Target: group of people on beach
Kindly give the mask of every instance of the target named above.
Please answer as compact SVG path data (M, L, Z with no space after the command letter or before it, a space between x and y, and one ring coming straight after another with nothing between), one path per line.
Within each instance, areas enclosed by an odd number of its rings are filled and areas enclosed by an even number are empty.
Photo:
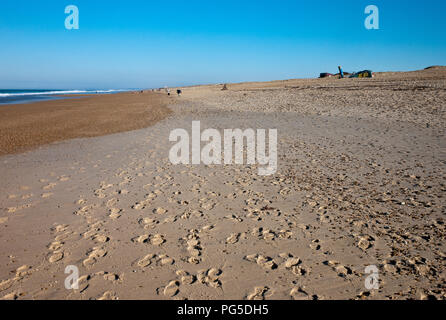
M182 90L178 89L176 91L178 96L180 96L182 94ZM166 88L166 91L169 96L170 96L170 89L168 88Z

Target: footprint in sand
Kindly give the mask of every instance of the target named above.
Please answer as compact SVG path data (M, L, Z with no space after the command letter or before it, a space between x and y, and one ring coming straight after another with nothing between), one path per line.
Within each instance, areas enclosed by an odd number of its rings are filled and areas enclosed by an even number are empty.
M199 210L193 210L189 209L185 211L181 217L181 219L188 219L193 216L199 218L203 216L203 212Z
M290 230L280 229L282 230L279 230L277 234L279 238L284 239L290 239L294 233Z
M89 275L84 275L80 277L79 278L77 281L78 289L75 289L77 292L82 293L89 287L89 280L91 280L91 276Z
M267 241L274 241L276 239L276 235L273 231L266 229L267 230L263 230L262 235L263 239Z
M210 210L214 208L217 204L214 202L208 201L210 202L206 202L202 204L201 203L201 207L205 210Z
M133 209L137 210L141 210L145 209L150 202L151 201L147 199L139 202L138 202L131 207Z
M213 288L220 288L222 285L220 278L222 274L222 270L218 268L210 268L212 269L198 271L197 275L197 279L200 283L204 284Z
M160 234L156 234L150 238L150 243L153 245L160 245L164 243L165 241L164 236L163 236Z
M188 236L184 239L183 237L183 241L186 241L187 246L187 250L190 255L189 259L188 257L188 262L193 264L197 264L201 262L201 259L198 257L202 255L201 254L202 248L200 244L200 240L198 234L198 230L194 229L190 229Z
M120 282L121 278L118 274L111 273L104 271L100 271L93 274L89 274L81 276L79 278L77 281L78 289L75 289L75 292L80 293L82 293L89 288L91 280L96 277L102 277L105 281L110 281L114 283Z
M14 283L14 279L8 279L6 280L0 281L0 292L4 291L10 288Z
M315 239L314 241L313 239L310 245L310 248L317 251L321 249L320 241L319 239Z
M288 253L282 253L277 257L276 256L275 261L279 264L279 268L289 270L294 274L297 275L304 275L309 273L309 269L302 266L302 260L299 258L292 255L294 254Z
M100 187L102 190L105 190L110 188L113 187L113 184L108 184L105 182L101 182Z
M214 229L214 225L205 225L207 226L203 226L200 231L209 231L213 229Z
M17 300L19 296L16 292L12 292L12 293L6 295L1 298L0 299L1 300Z
M49 184L43 187L42 189L45 190L49 190L54 188L57 184L58 183L49 183Z
M235 193L230 193L232 194L227 194L229 195L225 196L225 198L230 199L236 199L237 198L237 194Z
M166 224L170 224L176 221L177 221L177 217L173 215L170 216L164 219L162 223L164 224L168 223Z
M165 296L169 297L173 297L179 293L179 285L180 285L179 281L175 280L171 281L170 281L168 285L165 287L163 292Z
M88 258L83 261L83 265L86 267L89 267L96 263L98 259L103 257L106 256L107 252L104 248L98 247L93 247L88 253L87 251Z
M361 236L358 241L357 246L364 251L365 251L370 248L374 245L374 241L375 239L371 236L367 235L365 236Z
M149 239L149 235L147 234L143 235L141 235L137 237L132 238L131 241L135 243L146 243Z
M276 238L287 239L291 238L293 233L289 230L281 229L280 231L276 232L273 231L268 229L264 229L261 227L259 228L254 228L251 232L251 234L259 238L259 239L263 239L268 242L270 241L274 241Z
M97 234L92 237L92 240L99 243L104 243L109 241L111 239L108 236L104 235Z
M103 191L102 189L98 189L94 191L94 195L98 198L102 199L106 197L106 195Z
M201 255L201 251L202 249L200 245L200 241L197 239L189 239L191 240L187 240L187 250L191 256L196 257L197 257Z
M197 279L195 276L186 271L182 270L178 270L177 269L176 274L181 277L181 283L187 285L193 284Z
M247 298L249 300L263 300L268 296L272 295L272 293L269 288L265 286L261 287L260 286L254 288L254 292L248 295Z
M238 242L240 237L240 233L233 233L226 239L226 243L229 244L234 244Z
M94 195L99 198L105 198L107 195L105 193L106 190L114 186L112 185L114 184L108 184L104 182L101 182L100 187L99 189L94 190Z
M67 233L61 234L55 237L55 241L62 241L67 239L67 238L72 234L68 232Z
M15 280L19 280L24 278L26 276L30 275L31 273L32 268L31 267L26 265L23 265L16 269L16 271Z
M88 230L82 234L80 234L84 237L82 238L88 239L86 238L91 238L96 235L99 230L100 232L100 229L98 228L92 228L91 226L89 227L93 229L90 229Z
M176 261L174 259L165 254L155 255L157 254L148 254L138 261L137 264L139 267L144 268L154 263L159 266L173 265Z
M48 259L50 263L52 263L62 260L64 256L64 253L61 251L55 251Z
M34 205L32 204L23 204L25 205L21 205L16 207L11 207L7 208L8 213L14 213L21 210L32 207Z
M118 182L118 186L123 187L121 186L129 185L132 181L132 179L128 177L125 177L119 184Z
M15 277L7 280L0 281L0 292L8 289L12 287L16 282L21 280L25 278L27 276L31 275L32 271L31 267L26 265L22 265L16 269Z
M63 232L67 230L68 226L69 225L58 225L53 229L58 233Z
M225 216L225 219L227 219L231 220L235 222L242 222L243 220L243 219L233 214Z
M337 275L341 277L347 277L345 276L350 275L352 274L352 270L348 267L341 265L335 267L335 271L339 274Z
M245 209L243 210L248 212L246 216L254 221L261 221L262 219L262 217L260 216L262 213L259 209L255 208L243 208Z
M144 229L149 229L155 227L158 223L159 225L159 221L155 220L151 218L145 217L146 218L139 219L138 222Z
M111 208L109 211L110 215L109 213L109 218L112 218L110 219L115 220L119 218L120 216L121 218L121 214L120 213L124 210L116 208Z
M342 277L344 278L353 273L351 269L351 268L348 267L343 265L336 261L332 260L328 261L324 261L323 264L331 267L333 271L334 271L339 275L337 276Z
M51 243L48 247L49 250L52 251L56 251L62 248L63 244L64 243L59 241L55 241Z
M106 206L107 208L111 208L117 205L118 201L119 202L117 198L112 198L108 200L107 199Z
M92 211L98 206L94 204L92 204L90 205L84 206L74 212L75 215L86 216L92 213L90 212Z
M114 282L120 281L121 279L121 277L117 274L107 272L103 271L99 272L97 272L96 275L98 275L103 276L104 280Z
M165 241L164 236L160 234L150 235L146 234L135 237L130 240L135 243L145 243L149 242L153 245L158 245L156 246L163 244Z
M155 209L154 208L153 213L158 214L164 214L169 210L159 207Z
M274 260L270 257L257 254L253 254L251 255L245 256L245 260L256 263L264 268L272 270L277 269L278 266Z
M296 287L291 289L289 294L293 300L307 300L311 298L305 290L301 287Z
M115 292L109 291L105 291L107 292L104 292L102 296L97 299L99 300L117 300L119 299Z
M152 259L156 256L153 254L148 254L137 262L137 265L142 268L146 267L152 264Z
M286 260L284 264L285 268L290 269L300 264L301 262L301 260L299 258L295 257L291 257Z

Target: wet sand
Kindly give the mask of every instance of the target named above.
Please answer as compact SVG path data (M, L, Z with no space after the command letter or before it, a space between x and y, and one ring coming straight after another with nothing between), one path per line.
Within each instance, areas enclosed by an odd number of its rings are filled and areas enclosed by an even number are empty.
M446 68L436 68L410 73L383 73L372 79L326 79L278 81L266 83L227 84L229 90L221 91L222 84L183 88L183 95L170 104L171 114L147 128L97 137L72 139L18 154L0 156L0 298L12 299L446 299L445 193L446 189ZM252 128L278 128L278 169L274 176L258 176L256 165L172 165L168 158L170 148L169 133L176 128L190 129L192 120L201 120L201 129ZM64 269L70 265L79 267L79 289L66 290ZM365 287L366 268L373 265L378 269L379 289Z
M47 101L24 104L0 105L0 155L20 152L53 142L82 137L92 137L144 128L166 117L170 112L166 106L171 100L164 95L150 92L136 93L126 93L84 96L69 95L68 99Z

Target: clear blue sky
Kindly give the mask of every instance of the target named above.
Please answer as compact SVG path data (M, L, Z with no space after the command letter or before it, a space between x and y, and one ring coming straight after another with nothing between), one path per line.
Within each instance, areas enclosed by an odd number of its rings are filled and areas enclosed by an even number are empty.
M370 69L375 71L420 69L430 65L446 65L446 0L347 0L273 1L191 0L150 1L60 0L46 1L0 0L0 88L130 88L247 81L315 77L321 72L335 72L339 63L347 71ZM377 5L380 11L380 30L367 30L364 26L364 8L371 3ZM70 4L78 5L80 13L80 30L66 30L64 24L66 16L63 9Z

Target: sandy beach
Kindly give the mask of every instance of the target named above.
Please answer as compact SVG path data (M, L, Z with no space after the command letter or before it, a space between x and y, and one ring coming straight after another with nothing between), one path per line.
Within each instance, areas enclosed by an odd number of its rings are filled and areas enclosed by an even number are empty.
M29 104L0 106L0 155L21 152L50 143L74 138L99 136L118 132L134 130L146 127L166 117L171 111L165 106L173 100L161 94L145 91L141 92L131 92L112 95L107 94L90 96L74 95L62 95L67 100L61 100L38 102Z
M373 79L302 79L266 82L230 84L222 91L222 85L207 85L183 88L181 97L169 97L164 93L121 93L0 107L0 298L9 299L446 299L446 233L444 216L446 212L446 66L421 71L377 73ZM190 129L194 120L200 120L202 129L253 128L276 128L278 132L278 168L274 176L257 175L257 165L173 165L169 160L169 133L176 128ZM76 266L80 271L79 288L68 290L64 286L66 266ZM369 289L365 286L367 266L377 266L380 288Z

